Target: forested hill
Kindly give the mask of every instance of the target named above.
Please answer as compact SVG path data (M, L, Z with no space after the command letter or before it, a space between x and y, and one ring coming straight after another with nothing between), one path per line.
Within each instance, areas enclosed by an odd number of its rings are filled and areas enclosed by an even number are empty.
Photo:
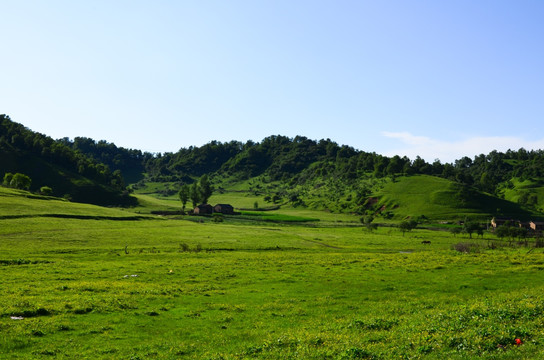
M480 154L472 158L464 157L452 163L442 163L437 160L430 164L419 157L412 159L398 156L388 157L379 154L361 151L345 145L340 145L330 139L312 140L302 136L291 138L279 135L268 136L260 142L249 141L244 143L238 141L222 142L214 141L199 147L182 148L176 153L169 152L157 154L143 153L139 150L126 149L104 141L97 141L83 137L77 137L73 141L66 138L56 142L58 146L63 145L98 162L105 164L117 175L120 171L128 184L144 178L148 181L179 182L189 183L204 174L215 175L234 180L242 180L264 175L271 181L278 180L293 182L304 182L317 177L334 177L348 182L370 174L377 178L404 175L431 175L440 177L493 194L512 186L509 181L515 178L523 180L544 178L544 154L542 150L532 151L520 150L503 152L493 151L486 155Z
M428 162L419 157L412 159L398 156L388 157L358 150L346 145L340 145L328 139L316 141L300 136L293 138L277 135L267 137L258 143L252 142L242 143L234 141L227 143L211 142L201 147L182 148L179 152L161 154L147 160L145 164L146 180L151 181L178 183L189 183L203 174L208 174L217 185L253 178L251 191L261 194L275 203L285 203L335 211L363 213L368 211L369 200L377 196L383 199L374 205L381 207L395 207L401 203L410 208L409 202L399 201L402 196L402 183L392 189L388 196L379 195L384 184L401 176L431 176L445 179L449 190L432 198L435 202L455 204L456 211L477 213L485 208L485 213L493 215L528 217L530 212L541 213L544 208L544 151L509 150L505 153L494 151L486 155L481 154L472 158L464 157L452 163ZM429 208L419 196L420 206L417 212L429 214ZM439 191L441 189L430 188L423 191ZM400 213L412 209L396 209ZM418 181L426 182L420 177ZM387 205L383 202L387 197Z
M0 175L6 172L22 172L32 177L34 190L44 185L52 186L55 196L67 194L77 201L107 204L126 202L130 198L121 194L125 191L125 183L146 182L169 182L174 187L194 181L206 173L217 185L257 178L260 188L255 190L286 203L297 204L312 201L334 211L334 204L339 203L338 196L345 193L345 202L339 210L360 212L369 198L379 192L379 185L402 176L426 175L445 179L452 183L457 197L465 204L475 197L475 192L484 193L539 211L544 208L544 151L510 150L504 153L497 151L459 159L452 163L428 162L419 157L412 159L398 156L388 157L372 152L364 152L345 145L340 145L329 139L313 140L299 135L293 138L277 135L267 137L260 142L249 141L244 143L238 141L222 142L214 141L199 147L181 148L178 152L153 154L119 147L112 143L82 137L54 140L44 135L33 132L2 114L0 120Z
M51 187L53 195L66 197L75 201L91 203L101 205L134 205L134 199L129 197L120 171L111 171L108 166L93 160L82 153L74 150L68 146L45 135L29 130L22 125L14 122L7 115L0 115L0 177L7 173L21 173L30 177L32 181L30 189L36 191L44 186Z
M370 175L379 178L391 176L423 174L437 176L493 194L512 185L507 182L513 178L524 179L537 179L544 178L544 151L509 150L505 153L494 151L486 155L481 154L472 158L464 157L452 163L442 163L437 160L430 164L419 157L412 159L398 156L388 157L378 154L361 151L345 145L340 145L328 139L316 141L300 136L293 138L278 135L265 138L260 143L248 142L244 144L236 141L225 143L213 141L201 147L193 147L182 149L176 153L165 153L146 159L144 166L149 180L158 181L188 181L205 173L241 180L263 175L272 180L303 182L314 177L329 177L340 178L348 181Z
M133 149L126 149L107 142L103 140L97 141L84 137L76 137L73 141L66 137L59 140L59 142L66 146L71 148L77 152L81 153L99 163L107 165L111 171L117 171L121 172L126 183L133 183L142 179L145 171L145 164L149 161L153 159L154 155L148 152L143 153L142 151Z

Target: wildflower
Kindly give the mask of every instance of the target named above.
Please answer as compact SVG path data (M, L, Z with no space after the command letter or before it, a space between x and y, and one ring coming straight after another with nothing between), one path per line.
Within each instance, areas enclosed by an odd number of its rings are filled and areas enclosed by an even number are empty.
M522 339L516 338L515 341L515 345L519 345L518 346L523 344L524 343L520 340Z

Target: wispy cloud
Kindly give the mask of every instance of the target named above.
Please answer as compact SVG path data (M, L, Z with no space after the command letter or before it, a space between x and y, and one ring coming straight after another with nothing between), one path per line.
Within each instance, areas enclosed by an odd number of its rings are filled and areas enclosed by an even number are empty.
M443 162L451 162L464 156L472 158L476 155L483 154L487 154L494 150L505 152L507 149L517 150L522 147L528 150L544 148L544 138L534 141L527 140L520 137L501 136L489 137L472 137L463 139L456 141L450 141L438 140L423 136L417 136L407 132L382 132L382 136L392 139L398 139L403 145L384 153L384 155L391 156L395 155L406 156L413 159L418 155L427 161L431 162L438 158Z

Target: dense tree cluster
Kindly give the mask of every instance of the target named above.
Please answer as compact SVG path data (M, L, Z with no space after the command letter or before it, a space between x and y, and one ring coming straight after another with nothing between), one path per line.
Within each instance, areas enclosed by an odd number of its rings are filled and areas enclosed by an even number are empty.
M183 148L175 153L156 154L153 158L145 157L144 162L144 167L147 174L147 179L154 181L175 181L192 182L192 178L216 172L220 169L222 165L242 151L244 145L237 141L233 141L226 143L213 141L200 147L195 147Z
M61 141L57 141L45 135L29 130L22 125L11 121L9 117L5 115L0 115L0 149L6 151L26 152L44 159L53 164L57 165L108 186L122 191L125 187L123 179L119 172L111 172L108 166L94 161L78 151L75 151Z
M134 203L135 199L129 197L126 190L124 180L119 169L112 172L108 166L89 157L80 151L74 149L63 141L54 140L47 136L30 130L20 124L13 122L7 115L0 115L0 173L16 173L27 174L32 180L29 190L38 191L43 188L45 193L57 196L63 196L76 201L92 203L102 205L129 205Z
M520 241L528 236L528 231L525 227L517 226L513 223L509 221L500 226L495 229L495 235L501 239L506 238L510 239L512 242L516 237Z
M18 173L14 174L7 172L9 173L5 173L3 180L3 185L7 187L12 187L18 189L27 190L30 188L32 181L30 177L24 174Z
M199 204L206 204L213 193L214 189L209 180L207 175L205 173L199 180L198 182L194 182L190 187L186 184L182 185L178 193L178 195L182 203L182 208L184 211L189 198L191 201L194 208Z
M314 141L303 137L288 138L279 136L265 138L261 144L246 145L242 151L222 166L221 171L227 174L237 174L241 177L251 177L263 174L268 176L271 180L287 180L302 183L317 177L326 177L339 178L345 181L356 180L371 173L376 178L421 174L432 175L452 180L468 188L474 187L479 190L496 194L501 184L515 177L523 179L544 177L544 152L541 150L529 152L523 149L516 151L509 150L505 153L493 151L487 155L478 155L473 158L464 157L452 163L442 163L437 159L431 164L418 156L413 160L398 156L389 157L357 150L347 146L341 146L329 140Z
M105 164L114 172L119 170L128 182L137 182L145 170L144 164L155 156L148 152L143 153L139 150L129 149L118 147L114 144L103 140L97 141L84 137L76 137L73 141L68 138L64 138L60 140L61 143L94 160L95 162Z

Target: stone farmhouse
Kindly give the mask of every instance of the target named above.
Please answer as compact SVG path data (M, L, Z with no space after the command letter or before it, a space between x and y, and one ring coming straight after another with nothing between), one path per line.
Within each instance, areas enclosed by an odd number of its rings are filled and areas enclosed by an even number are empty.
M193 211L193 214L198 215L209 215L214 213L218 213L223 214L232 215L236 214L232 205L228 204L218 204L212 207L211 205L207 204L203 204L196 206Z

